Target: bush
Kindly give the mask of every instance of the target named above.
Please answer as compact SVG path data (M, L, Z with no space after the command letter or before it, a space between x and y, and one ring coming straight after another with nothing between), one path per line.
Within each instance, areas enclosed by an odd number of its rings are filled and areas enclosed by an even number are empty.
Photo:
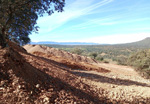
M95 60L102 61L104 60L104 58L99 56L95 58L97 59Z
M102 61L105 63L109 63L110 62L106 60Z
M128 60L128 64L135 67L138 72L144 77L146 78L150 78L150 50L144 50L139 52L138 52L130 56Z
M120 65L127 65L127 58L125 57L121 57L117 59L117 63Z
M83 52L83 50L78 48L74 48L71 52L74 54L76 54L81 55Z

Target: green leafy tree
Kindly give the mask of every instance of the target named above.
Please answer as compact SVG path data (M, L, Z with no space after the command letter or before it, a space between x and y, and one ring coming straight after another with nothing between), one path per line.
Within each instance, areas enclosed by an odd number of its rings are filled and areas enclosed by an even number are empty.
M38 31L38 27L36 22L38 18L38 16L43 16L44 13L48 13L50 15L56 11L61 12L63 11L64 3L66 1L62 0L0 0L0 45L2 48L6 47L7 43L7 40L16 41L20 43L21 44L25 44L29 42L30 41L29 34L33 33L31 32L36 32Z
M91 56L95 59L96 58L98 54L94 52L89 55Z

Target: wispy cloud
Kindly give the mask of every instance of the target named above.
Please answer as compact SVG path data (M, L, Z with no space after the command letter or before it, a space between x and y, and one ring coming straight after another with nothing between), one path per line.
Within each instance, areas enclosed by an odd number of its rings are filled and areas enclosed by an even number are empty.
M74 30L78 30L83 29L95 27L107 25L108 27L110 25L123 24L131 23L143 21L149 21L150 19L150 18L142 18L132 19L126 20L122 20L122 18L118 16L119 17L111 16L113 17L109 16L111 17L101 18L91 20L87 20L86 22L70 27L70 29Z
M70 3L66 3L65 11L62 13L55 13L51 16L48 16L40 18L38 22L41 26L41 28L39 32L45 33L50 32L55 29L61 26L71 20L82 16L91 14L95 12L97 8L102 7L100 6L106 5L116 0L103 0L99 2L94 3L95 0L74 0ZM79 24L80 25L72 26L73 30L80 29L84 29L90 27L94 27L104 25L111 25L124 23L128 23L140 21L147 19L147 20L150 19L150 18L140 19L123 20L123 18L127 18L128 15L129 17L130 12L124 12L126 13L121 13L115 14L115 13L113 14L96 19L91 20L87 20L87 22ZM122 8L117 9L116 8L112 9L108 8L104 11L99 11L100 13L103 12L109 11L113 11L113 10L117 12L118 9L119 11ZM121 7L123 8L122 9L125 9L125 7ZM47 23L48 22L50 23ZM43 27L45 28L42 28Z
M112 20L116 18L117 20L117 17L113 18L115 17L110 17L108 18L102 18L94 19L90 20L92 19L87 19L86 22L82 23L69 27L69 29L74 30L78 30L90 28L99 27L97 26L111 25L116 24L116 22L112 21ZM65 31L66 31L66 29L62 30Z
M115 0L103 0L103 1L96 3L90 6L85 8L86 9L81 10L82 14L92 14L92 11L102 6L112 2L113 1Z
M98 8L109 3L113 1L114 0L103 0L99 2L93 4L94 0L73 0L75 1L69 4L66 3L65 11L62 13L55 13L51 16L49 16L43 17L38 20L38 24L41 26L41 30L38 32L50 32L55 29L61 26L71 20L77 18L81 16L86 15L90 13L91 15L92 11L93 11ZM46 29L42 30L44 26L44 28Z
M52 40L56 41L71 40L87 41L103 43L123 43L132 41L136 40L149 36L148 32L150 32L150 28L149 30L150 24L149 25L150 17L150 1L142 0L110 0L66 0L66 6L64 9L65 11L61 13L55 13L50 16L46 16L39 18L38 23L39 27L40 25L39 35L33 35L33 37L37 40L35 41L42 40ZM84 38L87 37L87 39ZM134 33L136 34L131 34Z

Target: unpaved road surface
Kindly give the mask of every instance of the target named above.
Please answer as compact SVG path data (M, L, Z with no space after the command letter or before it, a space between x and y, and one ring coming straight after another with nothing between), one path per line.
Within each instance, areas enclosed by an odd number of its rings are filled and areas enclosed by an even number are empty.
M111 71L112 72L106 73L101 73L94 71L89 71L77 70L71 71L75 74L82 77L82 80L89 85L94 86L97 88L101 88L105 89L106 92L107 90L107 94L108 98L113 99L118 99L127 100L127 99L131 101L135 99L136 98L149 98L150 96L150 80L146 79L143 78L139 76L137 72L133 71L135 70L131 68L130 67L118 65L110 64L100 63L98 66L105 68Z
M46 55L42 57L44 57L50 59L59 63L62 64L61 66L70 73L76 76L76 78L79 78L83 83L88 85L89 86L95 91L103 90L103 94L102 96L104 96L111 100L112 102L115 101L121 101L124 103L131 103L129 102L136 103L146 103L147 101L146 99L150 98L150 80L142 78L143 77L139 76L137 72L132 68L131 67L118 65L101 63L95 64L90 64L93 66L91 70L91 71L78 68L76 68L68 66L68 61L65 61L65 59L63 59L55 57L47 57ZM102 71L104 70L98 71L93 69L96 68L99 67L108 71ZM84 67L89 67L89 64L86 64L84 64ZM79 65L81 64L73 63L72 61L72 64ZM100 94L99 92L98 96L101 96ZM136 101L138 102L133 102ZM83 66L83 63L82 64ZM140 101L137 101L138 100Z

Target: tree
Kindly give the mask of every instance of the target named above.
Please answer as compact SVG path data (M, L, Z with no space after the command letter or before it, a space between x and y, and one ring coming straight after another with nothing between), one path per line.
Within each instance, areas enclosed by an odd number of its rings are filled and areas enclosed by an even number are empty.
M91 56L95 59L96 58L98 54L96 53L91 53L90 56Z
M7 40L16 41L22 44L28 43L30 41L29 34L31 34L31 32L36 32L38 31L38 27L36 22L38 18L38 16L43 16L44 13L48 13L50 16L55 11L60 12L64 11L63 10L65 0L0 0L0 45L2 48L6 47L7 43Z

